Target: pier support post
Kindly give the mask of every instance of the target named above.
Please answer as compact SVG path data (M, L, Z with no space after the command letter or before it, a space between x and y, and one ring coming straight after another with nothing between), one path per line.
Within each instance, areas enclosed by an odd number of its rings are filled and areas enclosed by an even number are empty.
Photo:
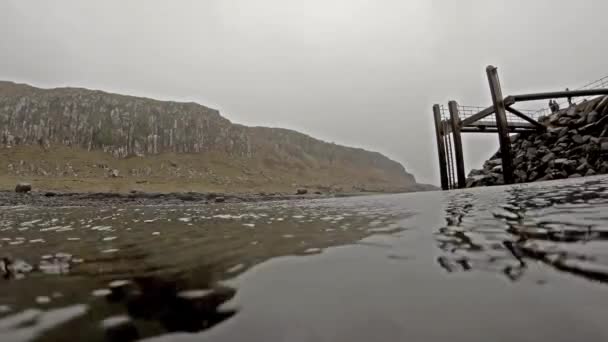
M462 146L461 131L461 121L459 115L458 105L456 101L450 101L448 106L449 108L453 137L453 142L455 153L455 163L457 176L458 188L466 188L466 178L464 166L463 151Z
M445 132L442 126L441 117L441 113L439 105L435 104L433 107L433 113L434 117L435 129L439 162L440 175L441 187L444 191L449 189L447 168L446 161L446 153L444 143L443 136Z
M514 184L513 169L513 163L511 153L511 143L506 115L506 109L497 71L496 67L490 65L486 69L488 79L496 117L496 124L499 136L500 149L501 153L503 176L505 184Z

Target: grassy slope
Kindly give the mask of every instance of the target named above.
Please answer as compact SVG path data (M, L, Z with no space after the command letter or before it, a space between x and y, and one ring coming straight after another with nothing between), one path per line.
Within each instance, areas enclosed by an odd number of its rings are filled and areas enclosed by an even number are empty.
M21 146L14 148L0 148L0 190L12 190L18 181L31 182L36 190L83 191L102 191L125 192L133 190L160 192L182 192L186 191L207 192L292 192L297 187L306 187L310 189L352 191L356 189L362 184L376 184L372 187L365 186L367 190L379 191L396 190L389 184L382 183L382 174L375 175L368 170L363 173L359 169L343 165L338 166L317 165L313 167L299 168L280 160L249 160L230 158L217 154L179 154L169 153L153 156L116 159L106 153L62 146L53 146L47 152L38 146ZM108 169L118 169L121 177L110 178ZM140 174L131 174L132 169L137 169ZM108 166L106 170L98 165Z

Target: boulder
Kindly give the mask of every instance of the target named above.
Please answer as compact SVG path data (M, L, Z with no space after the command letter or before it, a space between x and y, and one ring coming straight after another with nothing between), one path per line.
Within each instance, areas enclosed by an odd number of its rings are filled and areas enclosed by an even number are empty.
M296 190L296 194L299 195L304 195L308 193L308 190L304 188L299 188Z
M593 123L597 121L598 117L599 116L597 112L593 111L589 113L586 118L586 121L588 124Z
M20 193L27 193L31 191L32 190L32 186L30 185L32 184L20 182L22 183L18 183L15 188L15 192Z
M118 178L119 176L119 171L116 169L112 169L109 174L110 177L113 178Z
M224 203L225 201L225 197L221 196L217 196L216 198L215 196L215 202L218 203Z
M583 138L584 137L578 134L577 134L572 137L572 141L574 141L574 143L578 144L582 144L584 142Z
M529 147L526 152L526 156L528 159L532 159L536 158L538 150L534 147Z
M543 164L547 164L547 163L555 158L555 154L553 153L549 153L542 157L541 161Z

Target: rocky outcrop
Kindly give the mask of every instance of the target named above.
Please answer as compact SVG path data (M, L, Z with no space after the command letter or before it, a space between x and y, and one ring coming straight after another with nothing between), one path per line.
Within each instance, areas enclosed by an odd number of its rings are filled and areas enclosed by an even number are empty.
M412 175L406 172L402 165L378 153L324 142L291 130L277 128L249 127L232 123L220 115L218 111L195 103L184 103L161 101L76 88L41 89L11 82L0 82L0 148L9 148L17 146L40 146L41 151L47 151L57 145L76 147L89 151L101 150L119 159L157 155L165 153L192 154L218 153L232 159L260 162L284 171L297 170L328 169L338 173L342 170L355 170L361 174L353 183L365 188L371 184L383 184L394 188L407 189L420 188ZM40 166L32 166L35 170L23 170L20 160L20 166L13 163L7 166L16 175L30 173L43 176L51 171ZM136 176L149 175L153 170L142 169L124 171L119 175ZM77 177L78 172L69 168L64 170L66 175ZM205 171L190 170L190 174Z
M579 177L608 173L608 96L596 98L557 112L547 117L541 118L541 122L547 126L546 132L522 134L512 136L512 150L515 170L514 175L517 183ZM500 151L483 165L483 169L471 171L467 180L467 187L504 184Z

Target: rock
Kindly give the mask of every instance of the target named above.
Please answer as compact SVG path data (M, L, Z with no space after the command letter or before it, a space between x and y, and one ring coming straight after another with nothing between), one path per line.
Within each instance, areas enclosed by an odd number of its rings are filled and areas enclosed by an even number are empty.
M528 159L532 159L536 158L538 152L537 148L533 147L529 147L526 152L526 156Z
M576 117L577 115L577 110L576 106L569 107L565 114L567 116L572 117Z
M582 142L584 143L588 143L591 139L592 137L590 135L586 135L581 139L583 139Z
M524 162L525 156L523 153L518 155L513 159L513 165L516 167Z
M104 330L106 339L108 341L123 341L128 342L138 340L140 336L135 325L132 321L128 316L114 316L104 319L101 323L101 325Z
M217 196L219 197L215 197L215 202L217 203L221 203L225 202L225 197L221 196Z
M589 163L588 165L587 161L583 161L585 162L581 162L579 166L575 169L578 172L583 172L589 168Z
M583 176L577 173L573 173L575 174L571 174L571 175L567 177L570 178L579 178Z
M592 168L589 168L585 174L585 176L591 176L596 175L595 169L594 171Z
M315 191L314 194L318 195L322 195L322 192L320 191Z
M589 113L586 118L586 121L588 124L593 123L598 120L598 113L594 111L593 111Z
M571 119L567 117L561 117L558 121L558 125L563 126L567 126L571 121Z
M119 176L119 171L116 169L112 169L110 172L110 177L114 178L118 178Z
M547 164L547 163L555 158L555 154L553 153L549 153L542 157L541 161L543 164Z
M603 153L608 152L608 141L606 141L601 143L600 149Z
M299 188L296 190L296 194L299 195L304 195L308 193L308 190L304 188Z
M577 134L572 137L572 141L573 141L577 144L582 144L584 142L583 138L584 137L578 134Z
M582 117L578 119L570 122L569 126L572 127L580 127L586 124L586 118L584 117Z
M47 197L55 197L57 194L55 192L47 191L49 192L45 192L44 196Z
M31 184L27 183L18 183L15 188L15 192L20 193L27 193L31 191L32 189L32 188Z
M525 171L521 170L516 170L514 173L515 175L520 181L525 182L527 178L528 174Z
M498 166L494 166L491 170L491 172L498 173L502 173L502 165L496 165Z

